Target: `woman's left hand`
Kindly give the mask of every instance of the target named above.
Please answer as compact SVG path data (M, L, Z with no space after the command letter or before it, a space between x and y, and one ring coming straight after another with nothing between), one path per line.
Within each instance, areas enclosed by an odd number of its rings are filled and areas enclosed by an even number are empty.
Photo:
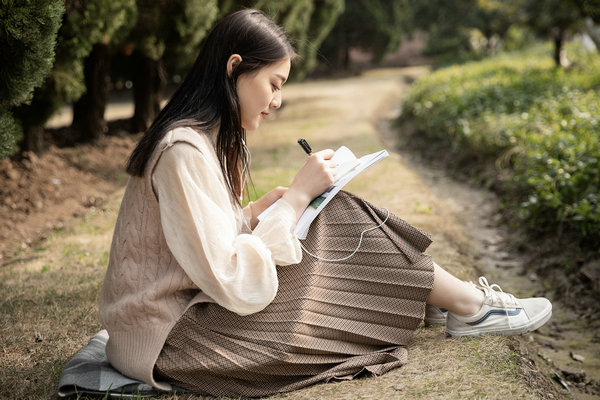
M252 216L250 221L251 229L254 229L258 223L257 216L261 214L265 210L278 200L285 194L288 189L287 187L278 186L265 194L250 205L251 213Z

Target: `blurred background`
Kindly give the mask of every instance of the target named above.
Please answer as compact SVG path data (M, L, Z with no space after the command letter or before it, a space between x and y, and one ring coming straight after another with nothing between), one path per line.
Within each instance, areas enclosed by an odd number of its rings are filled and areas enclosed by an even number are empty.
M597 256L600 242L600 146L598 141L600 73L600 0L394 0L252 0L40 0L22 1L2 0L0 14L0 157L7 179L16 176L14 165L45 153L50 148L97 142L102 136L143 132L151 123L172 90L184 78L211 27L224 15L244 7L260 8L285 28L301 56L291 75L293 81L359 75L364 69L428 64L432 71L417 81L403 99L399 124L409 125L429 148L442 149L448 165L458 171L469 171L470 178L503 194L509 211L533 233L566 237L585 251L579 259L588 260L590 252ZM109 103L123 105L109 122L104 114ZM598 287L597 265L584 275ZM9 212L21 206L14 201L2 204Z
M600 40L598 30L600 7L598 0L458 0L451 3L440 0L283 0L277 1L249 0L34 0L26 2L3 0L0 15L0 49L3 59L0 68L0 144L0 157L7 157L24 150L44 152L43 126L65 104L72 108L73 117L64 141L92 142L108 130L104 112L109 97L119 95L132 101L135 109L126 128L130 132L144 131L159 109L166 90L182 80L202 45L204 36L222 16L243 7L261 8L284 27L302 57L293 70L294 79L354 72L373 65L412 65L426 62L441 65L491 57L502 52L535 48L538 42L549 41L556 68L585 68L582 63L573 66L565 46L575 40L585 49L597 49Z
M3 333L0 385L12 388L13 398L42 398L55 385L67 355L97 330L97 295L108 259L111 232L127 177L123 165L133 147L192 65L206 35L220 18L243 7L259 8L284 27L300 55L283 96L291 115L261 127L261 146L252 168L259 192L292 177L296 170L293 157L304 158L293 139L301 135L318 146L346 144L362 154L380 149L381 136L391 135L408 159L417 153L417 164L437 167L446 175L492 191L502 211L474 222L479 228L501 224L508 232L508 240L492 239L486 244L497 270L527 282L531 295L546 295L558 301L552 324L538 341L550 356L540 356L555 368L546 374L565 388L578 387L589 398L600 395L600 121L600 0L0 0L0 276L0 329ZM433 217L432 230L445 231L444 208L429 205L425 185L417 186L398 171L406 167L395 159L384 176L374 175L368 179L375 198L398 203L416 219ZM524 259L522 272L508 253L514 250ZM483 374L482 391L507 380L503 375L492 385ZM466 200L471 207L486 209L484 198ZM492 351L489 364L507 371ZM467 225L447 234L458 241ZM421 356L436 359L440 351L427 349ZM478 258L453 243L448 248ZM462 268L476 264L470 260L454 262ZM350 129L358 133L352 139L343 135ZM462 371L454 386L463 386ZM570 367L557 373L556 364ZM440 382L440 397L448 389ZM277 169L283 159L290 165ZM446 357L454 366L456 355ZM491 343L481 342L479 351Z
M589 250L597 257L600 240L600 147L598 137L600 122L599 98L600 82L600 0L394 0L88 0L2 0L0 12L0 161L8 182L19 174L15 166L26 166L54 146L62 147L95 142L105 136L143 133L175 87L182 81L194 60L208 31L221 17L241 8L252 7L263 10L285 29L302 57L292 70L292 81L359 75L368 68L425 65L432 67L403 97L398 123L415 134L410 144L422 142L455 171L468 171L469 178L502 194L509 212L532 233L563 237L585 250L580 259L589 260ZM19 199L1 204L7 213L24 207ZM598 266L585 275L598 287ZM107 104L120 105L107 121Z

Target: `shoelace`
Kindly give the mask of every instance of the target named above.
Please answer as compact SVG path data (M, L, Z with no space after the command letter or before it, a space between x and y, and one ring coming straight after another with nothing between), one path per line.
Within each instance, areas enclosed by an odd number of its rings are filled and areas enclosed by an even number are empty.
M491 296L493 300L498 300L502 305L506 309L508 305L514 306L518 304L517 300L512 294L504 292L500 286L496 284L490 285L485 277L481 276L479 279L479 286L483 289L486 294ZM509 327L512 329L508 312L505 313Z

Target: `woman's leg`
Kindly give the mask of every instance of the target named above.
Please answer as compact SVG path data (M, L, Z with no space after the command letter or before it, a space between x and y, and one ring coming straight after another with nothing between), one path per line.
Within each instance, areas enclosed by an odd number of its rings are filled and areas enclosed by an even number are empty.
M519 299L508 293L503 292L497 284L490 285L484 277L479 278L479 285L464 282L455 277L434 263L434 285L427 300L428 304L448 310L446 324L446 333L454 337L467 336L478 336L484 334L507 335L514 335L535 330L547 322L552 314L552 304L546 298L533 298Z
M427 299L427 303L438 307L446 309L458 315L469 316L476 314L480 309L483 303L484 297L484 292L473 285L463 281L452 275L434 262L434 286Z

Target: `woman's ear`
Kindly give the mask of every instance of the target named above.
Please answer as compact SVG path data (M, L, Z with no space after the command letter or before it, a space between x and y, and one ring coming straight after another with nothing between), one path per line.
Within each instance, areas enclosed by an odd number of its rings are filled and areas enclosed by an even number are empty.
M231 77L233 71L238 64L242 61L242 57L238 54L234 54L229 57L227 64L227 71L228 77Z

